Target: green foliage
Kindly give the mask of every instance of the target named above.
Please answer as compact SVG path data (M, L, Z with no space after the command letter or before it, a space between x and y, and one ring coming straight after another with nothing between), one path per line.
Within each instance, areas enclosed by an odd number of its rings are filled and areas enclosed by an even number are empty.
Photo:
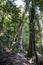
M23 43L26 50L28 49L29 41L29 21L28 16L26 20L25 18L26 23L24 23L23 32Z
M0 39L4 44L2 45L6 44L4 45L8 45L9 48L11 42L13 39L15 35L18 24L20 21L20 19L21 15L20 17L21 12L19 8L18 8L9 1L3 0L1 1L0 2L0 15L1 13L0 17L1 15L0 24Z
M13 49L13 53L17 53L18 51L17 47L14 47Z
M13 3L11 2L8 0L9 1L4 0L0 0L0 40L3 44L4 45L8 45L6 46L10 47L11 42L13 39L15 35L18 25L20 21L21 15L21 11L19 7L18 9L15 5L11 4ZM29 40L29 33L30 35L29 29L29 25L28 27L29 23L29 19L28 21L29 17L28 16L26 20L26 17L24 21L27 23L24 23L23 32L23 42L25 46L26 50L28 48ZM36 24L36 31L35 29L36 37L36 42L37 46L40 46L41 41L40 38L38 27ZM39 6L40 9L43 13L43 7L42 9L43 4L43 0L35 0L36 6ZM28 4L30 1L31 0L27 1L29 0L25 0L27 9L28 12ZM17 51L16 46L13 46L16 48L13 50ZM31 11L32 13L33 11L34 10ZM38 47L37 47L38 49L40 48ZM31 14L33 15L34 13ZM32 17L32 19L33 19L33 18ZM36 22L36 21L35 20L35 22Z
M43 13L43 0L39 0L38 2L40 3L38 4L40 8L40 9Z

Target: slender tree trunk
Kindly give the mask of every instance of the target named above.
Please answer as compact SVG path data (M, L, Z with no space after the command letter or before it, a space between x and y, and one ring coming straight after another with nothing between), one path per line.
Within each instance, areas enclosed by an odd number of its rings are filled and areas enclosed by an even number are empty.
M28 4L29 4L28 0L26 0L25 11L24 11L22 16L21 19L21 20L16 31L16 33L12 41L11 42L11 47L15 44L12 42L16 42L17 38L18 35L22 24L23 24L23 21L25 17L25 15L28 9Z
M22 34L22 31L24 23L21 25L21 30L19 32L18 36L18 40L16 40L17 42L18 50L19 48L20 42Z
M41 30L42 36L41 41L42 39L42 47L41 45L42 49L42 64L43 62L43 22L42 20L40 24L42 29Z
M20 44L21 37L22 33L22 29L19 33L18 39L18 43L17 44L19 50Z
M42 54L42 64L43 62L43 32L42 34L43 30L43 22L42 24L43 21L39 22L38 23L39 29L41 33L40 32L41 42L41 47L42 49L41 48Z
M42 61L43 59L43 34L42 36ZM43 64L43 61L42 62Z
M16 33L14 37L14 38L11 43L11 47L15 44L12 42L16 42L17 40L17 38L21 29L23 22L26 12L26 9L25 12L24 11L20 22L18 25L18 29L17 27Z
M39 30L40 38L41 39L41 51L42 51L42 57L40 57L40 55L37 56L38 59L39 59L39 62L41 60L41 63L43 63L43 34L41 33L42 32L42 27L43 27L42 25L42 22L39 22L39 18L38 17L36 17L36 20L37 20L37 25ZM39 56L39 58L38 57ZM40 59L39 58L40 58ZM37 61L37 60L36 60ZM37 64L38 65L38 64Z

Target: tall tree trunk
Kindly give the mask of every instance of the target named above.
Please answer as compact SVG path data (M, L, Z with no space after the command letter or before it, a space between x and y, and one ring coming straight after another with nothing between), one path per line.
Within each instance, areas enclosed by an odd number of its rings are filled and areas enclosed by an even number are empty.
M35 23L34 19L35 15L35 8L34 4L35 4L34 0L32 0L32 7L30 13L30 22L29 26L30 32L29 44L28 55L30 57L32 57L34 53L35 49Z

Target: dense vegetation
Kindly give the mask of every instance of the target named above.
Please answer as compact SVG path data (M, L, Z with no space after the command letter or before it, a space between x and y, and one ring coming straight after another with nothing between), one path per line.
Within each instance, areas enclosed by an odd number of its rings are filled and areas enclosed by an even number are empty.
M12 61L10 57L9 58L9 54L10 52L15 53L22 51L22 52L26 52L27 50L27 56L30 57L34 56L35 54L37 57L37 52L39 52L42 56L43 58L43 0L30 0L32 1L28 0L23 0L23 1L25 4L24 9L20 6L21 7L18 7L9 0L0 0L0 65L4 65L2 64L7 65L12 65L14 64L10 61ZM38 63L37 60L36 62ZM21 10L23 9L23 11ZM10 51L7 51L8 50Z

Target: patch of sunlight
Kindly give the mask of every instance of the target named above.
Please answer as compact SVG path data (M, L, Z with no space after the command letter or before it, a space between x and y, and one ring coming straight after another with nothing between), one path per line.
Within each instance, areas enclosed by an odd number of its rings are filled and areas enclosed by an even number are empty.
M11 19L11 15L8 14L8 18Z
M12 46L16 43L14 42L13 42Z
M3 48L8 52L11 52L13 50L8 48L8 47Z
M41 32L42 34L43 36L43 28Z
M19 56L22 56L22 54L18 53Z
M28 65L25 63L23 63L23 65Z
M0 36L3 36L4 34L5 33L1 33Z
M42 47L43 45L43 35L42 37Z
M6 4L6 0L2 3L4 3L5 6Z
M22 54L18 53L18 55L22 57L22 59L27 60L24 56L24 54L20 53Z
M6 1L5 1L1 2L2 7L4 5L6 5Z
M43 47L43 42L42 45Z
M0 10L0 16L3 16L3 12L4 11Z
M15 5L16 3L17 7L21 6L24 7L24 4L22 0L17 0L16 2L15 0Z
M33 59L31 59L33 58L29 59L29 63L33 63Z

